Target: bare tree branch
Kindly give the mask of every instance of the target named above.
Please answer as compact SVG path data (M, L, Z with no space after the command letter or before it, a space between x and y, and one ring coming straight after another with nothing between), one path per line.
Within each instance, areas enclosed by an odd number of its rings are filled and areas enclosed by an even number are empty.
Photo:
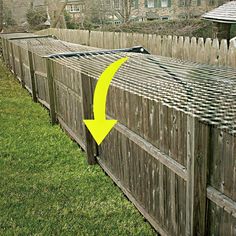
M58 23L62 18L63 16L64 18L64 11L68 3L68 0L65 0L56 18L53 22L51 26L52 28L56 28L56 27Z

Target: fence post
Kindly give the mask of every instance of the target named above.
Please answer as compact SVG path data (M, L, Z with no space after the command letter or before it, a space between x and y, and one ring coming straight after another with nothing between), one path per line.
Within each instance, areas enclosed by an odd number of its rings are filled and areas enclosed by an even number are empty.
M187 120L187 165L188 177L187 182L186 205L186 235L190 236L197 235L205 235L206 225L206 212L207 190L207 161L209 149L209 126L200 122L199 120L191 115L188 115Z
M53 72L53 67L52 60L51 60L48 58L46 58L47 74L48 85L49 97L50 112L51 120L52 125L55 125L57 121L55 106L55 94L54 89Z
M10 64L10 60L9 47L9 43L7 39L5 39L5 43L6 55L5 62L8 68L9 68Z
M89 76L82 73L81 74L81 85L82 103L82 107L83 119L93 119L93 93L92 89L91 80ZM89 165L93 165L97 163L96 157L97 155L97 146L92 136L86 126L85 129L85 144L87 156L87 160Z
M12 58L12 71L15 76L16 74L15 59L13 47L13 43L10 42L10 46Z
M31 51L30 51L28 47L28 57L29 61L30 75L31 82L32 92L32 98L34 102L37 102L36 87L35 77L35 73L33 63L33 55Z
M21 50L20 46L18 46L19 61L20 70L20 74L21 84L23 88L25 88L24 75L23 64Z
M3 61L6 62L6 59L5 56L6 58L5 53L6 48L5 41L5 40L2 36L1 40L2 44L2 53Z

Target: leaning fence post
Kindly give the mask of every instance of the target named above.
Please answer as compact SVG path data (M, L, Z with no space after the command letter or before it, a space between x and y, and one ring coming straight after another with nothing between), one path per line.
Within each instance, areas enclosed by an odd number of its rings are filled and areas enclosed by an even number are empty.
M14 44L10 42L10 46L12 58L12 71L15 76L16 74L15 59L13 45Z
M8 67L9 65L9 55L8 44L8 40L6 39L4 39L5 43L5 62Z
M33 53L29 50L29 46L28 48L28 57L29 61L30 75L31 82L32 92L32 98L34 102L37 102L36 85L35 78L35 73L33 63Z
M57 120L56 116L55 103L55 94L54 89L53 72L53 65L52 63L53 61L49 59L51 58L46 58L47 74L48 85L49 97L50 109L50 113L51 121L52 125L56 124Z
M19 61L20 70L20 74L21 84L23 88L25 88L24 75L23 64L21 50L20 46L18 46Z
M207 163L209 148L209 126L201 122L196 118L192 115L188 115L187 118L187 168L188 174L187 183L186 206L186 235L190 236L195 235L205 235L206 225L206 212L207 190Z
M82 107L83 119L93 119L93 95L91 83L90 78L89 76L82 73L81 74L81 85L82 103ZM88 129L84 126L85 128L85 144L87 156L87 160L89 165L93 165L97 163L96 157L97 153L96 154L97 146L93 138Z
M2 36L1 38L2 50L2 56L4 63L6 61L5 56L5 46L6 48L5 44L5 40Z
M10 59L9 46L9 40L6 40L6 44L7 58L7 66L10 67Z

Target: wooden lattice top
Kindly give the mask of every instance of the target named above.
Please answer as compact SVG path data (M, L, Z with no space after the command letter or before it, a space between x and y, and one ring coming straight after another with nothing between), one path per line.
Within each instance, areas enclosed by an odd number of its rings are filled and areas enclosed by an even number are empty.
M120 88L124 91L128 91L161 103L166 106L193 116L207 123L228 131L233 134L236 134L236 111L235 88L236 74L233 68L216 67L183 61L175 59L157 56L128 53L117 53L119 54L101 55L95 55L70 58L58 58L57 62L75 70L82 70L82 72L97 79L108 65L120 58L128 56L129 58L128 62L121 68L112 81L112 85Z
M209 12L202 15L202 18L213 21L218 22L227 23L231 24L232 23L236 23L236 1L231 1Z

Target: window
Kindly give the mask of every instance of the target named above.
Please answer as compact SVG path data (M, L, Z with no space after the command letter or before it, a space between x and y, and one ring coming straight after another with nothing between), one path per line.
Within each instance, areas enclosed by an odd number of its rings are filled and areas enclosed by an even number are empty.
M68 5L66 9L68 9L66 10L72 13L75 12L80 12L80 8L79 5Z
M189 4L189 0L179 0L179 5L180 7L191 6Z
M115 9L119 9L120 7L120 1L118 0L114 0L114 7Z
M166 8L164 7L168 7L168 0L161 0L161 7Z
M74 5L74 11L76 12L80 12L80 8L79 5Z
M154 0L147 0L147 7L150 8L154 8Z

